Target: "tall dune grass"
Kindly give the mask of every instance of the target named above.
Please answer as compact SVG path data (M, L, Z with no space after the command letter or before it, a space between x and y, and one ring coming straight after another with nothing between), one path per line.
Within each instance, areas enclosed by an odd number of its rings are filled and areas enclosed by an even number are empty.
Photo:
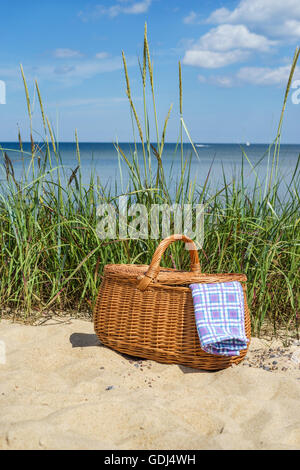
M133 129L134 142L131 154L126 154L116 141L116 165L121 162L127 166L129 183L125 191L130 203L143 203L150 209L151 204L176 203L205 203L205 242L199 254L203 272L244 272L248 277L248 299L251 311L253 331L258 334L263 325L271 323L275 330L280 326L298 331L299 315L299 241L300 222L299 159L294 171L292 180L286 190L289 197L282 199L279 194L279 184L284 184L279 178L281 132L284 112L300 49L296 50L285 95L277 134L264 158L268 158L268 173L265 181L260 181L246 151L242 150L242 168L239 175L229 180L224 176L223 186L214 191L210 184L214 171L209 171L204 185L200 186L192 176L190 168L191 158L199 158L183 117L181 66L179 62L179 138L175 150L181 162L181 175L166 175L164 167L164 145L167 127L172 107L167 111L162 131L159 131L154 88L154 72L145 28L143 59L140 65L144 110L143 120L138 116L131 92L125 54L123 58L126 86ZM103 266L108 263L149 263L157 245L156 240L99 240L96 231L97 218L96 213L97 205L102 202L117 204L117 196L122 192L119 186L107 188L92 171L88 186L82 184L80 146L75 132L77 162L71 173L64 167L54 132L46 115L37 82L36 89L44 132L43 143L36 143L33 135L31 102L24 73L21 67L30 124L31 151L26 154L20 133L19 141L24 167L21 179L16 179L11 151L1 147L2 154L0 192L0 227L1 235L0 268L0 312L5 315L31 321L54 310L63 312L76 310L91 313L101 278ZM182 247L173 245L166 254L163 261L164 265L188 269L188 258ZM253 190L247 189L245 182L245 169L250 167L257 178ZM155 132L154 145L150 136L149 111L152 107ZM184 133L192 148L193 155L184 155ZM146 90L150 84L151 106L146 101ZM137 146L136 134L141 142Z

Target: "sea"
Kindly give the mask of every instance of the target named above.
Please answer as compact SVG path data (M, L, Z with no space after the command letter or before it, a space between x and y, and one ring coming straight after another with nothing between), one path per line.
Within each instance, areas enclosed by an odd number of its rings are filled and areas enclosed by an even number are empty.
M188 143L183 144L183 152L184 158L191 158L191 179L196 181L198 185L203 186L209 174L209 185L211 192L224 187L224 176L227 183L240 180L241 168L244 167L244 183L251 192L258 180L264 190L265 180L269 178L274 149L267 144L258 144L247 142L242 144L230 143L197 143L193 146ZM95 182L99 178L100 184L114 192L124 193L128 188L128 172L126 166L119 157L114 143L94 143L83 142L79 144L81 164L82 185L88 185L92 171L95 175ZM23 143L23 153L20 152L19 142L1 142L0 163L0 181L5 183L6 175L4 160L4 152L6 152L13 165L15 177L17 181L28 170L31 158L31 143ZM282 144L280 147L278 173L280 181L280 195L283 199L288 193L300 153L300 144ZM173 186L180 176L181 168L181 147L175 143L165 143L162 159L167 180ZM65 175L65 185L78 163L75 142L64 142L57 145ZM124 154L128 157L135 151L135 143L118 143ZM142 173L143 173L143 154L141 144L137 144L136 148ZM156 159L151 149L152 157L152 166L154 173L156 168ZM46 149L42 142L39 146L42 152ZM53 166L55 166L54 154L52 156Z

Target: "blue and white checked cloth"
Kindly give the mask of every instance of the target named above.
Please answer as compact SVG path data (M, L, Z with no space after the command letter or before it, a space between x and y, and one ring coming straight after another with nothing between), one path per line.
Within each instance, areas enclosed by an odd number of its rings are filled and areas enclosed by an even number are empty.
M192 284L188 287L191 287L194 306L196 324L202 350L212 354L227 356L240 356L240 350L246 349L248 341L245 331L245 323L244 300L243 290L241 284L235 280L231 282L203 284Z

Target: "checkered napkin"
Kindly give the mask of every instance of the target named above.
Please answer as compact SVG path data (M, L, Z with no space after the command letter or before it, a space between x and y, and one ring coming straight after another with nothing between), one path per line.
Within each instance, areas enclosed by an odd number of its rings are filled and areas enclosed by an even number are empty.
M244 301L243 290L241 284L236 281L231 282L203 284L192 284L189 286L192 291L196 323L198 333L202 349L207 352L215 355L232 356L240 356L240 350L246 349L248 340L245 333L245 324Z

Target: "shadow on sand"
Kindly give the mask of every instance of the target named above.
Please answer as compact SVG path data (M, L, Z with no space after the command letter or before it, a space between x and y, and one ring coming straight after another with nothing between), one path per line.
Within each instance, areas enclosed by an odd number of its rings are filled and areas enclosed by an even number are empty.
M70 337L70 342L73 348L80 347L96 347L94 346L107 347L101 343L96 334L77 333L73 333ZM141 364L149 359L133 356L128 355L114 350L115 353L121 356L125 359L130 362L138 362ZM197 369L192 368L177 364L179 368L184 374L199 373L212 372L208 371Z

